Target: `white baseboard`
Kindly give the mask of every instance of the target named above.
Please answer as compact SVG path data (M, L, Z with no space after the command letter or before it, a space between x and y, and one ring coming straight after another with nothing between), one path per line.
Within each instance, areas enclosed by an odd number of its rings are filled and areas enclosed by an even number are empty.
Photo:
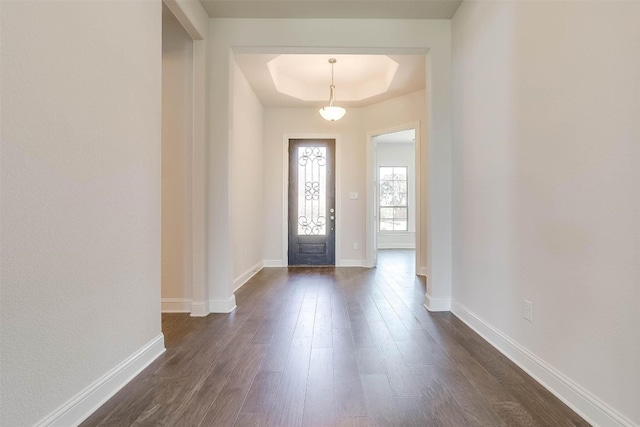
M427 268L423 266L420 266L417 270L417 275L424 276L426 277L427 275Z
M64 427L77 426L88 417L165 351L164 344L164 338L161 333L151 341L90 385L51 414L35 425L39 427Z
M378 249L415 249L415 243L380 243L379 241L378 245Z
M429 295L430 294L425 294L425 305L424 303L425 308L431 312L436 312L451 311L451 298L435 298Z
M235 295L231 295L231 297L224 299L209 299L209 313L230 313L236 308L236 304Z
M336 264L337 267L362 267L366 265L366 260L352 260L345 259L338 261Z
M208 301L192 301L191 306L191 317L205 317L210 313L208 303Z
M191 313L192 309L191 307L192 303L192 299L182 298L161 298L161 313Z
M287 266L285 262L282 261L284 260L264 260L263 262L263 266L266 267L285 267Z
M460 303L453 301L452 313L456 316L503 354L526 372L593 426L612 427L637 427L639 426L606 404L538 357L496 328L491 325Z
M262 269L264 265L264 261L260 261L253 266L235 279L233 283L234 288L234 292L240 288Z

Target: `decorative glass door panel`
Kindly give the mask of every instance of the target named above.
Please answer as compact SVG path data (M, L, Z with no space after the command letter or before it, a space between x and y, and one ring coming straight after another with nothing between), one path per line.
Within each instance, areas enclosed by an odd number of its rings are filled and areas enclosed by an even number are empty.
M326 168L327 152L326 147L298 147L298 235L326 235Z
M335 265L335 249L334 162L335 140L289 140L289 265Z

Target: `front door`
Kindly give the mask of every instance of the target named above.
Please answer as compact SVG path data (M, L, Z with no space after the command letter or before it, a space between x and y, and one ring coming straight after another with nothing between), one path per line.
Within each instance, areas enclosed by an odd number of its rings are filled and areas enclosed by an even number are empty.
M335 140L331 139L314 140L310 139L290 139L289 144L289 180L288 203L289 207L288 236L288 265L335 265Z

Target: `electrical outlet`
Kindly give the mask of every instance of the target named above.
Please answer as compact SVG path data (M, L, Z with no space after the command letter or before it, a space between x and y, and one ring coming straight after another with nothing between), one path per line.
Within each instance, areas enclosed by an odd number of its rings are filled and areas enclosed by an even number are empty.
M353 248L354 250L358 250L359 248L359 244L355 242L354 241Z
M533 304L532 302L525 299L523 301L523 317L527 320L531 322L533 322Z

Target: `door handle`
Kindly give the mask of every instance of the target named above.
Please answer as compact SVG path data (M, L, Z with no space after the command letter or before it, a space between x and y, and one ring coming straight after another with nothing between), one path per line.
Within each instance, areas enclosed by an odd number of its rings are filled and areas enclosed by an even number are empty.
M332 221L336 219L335 218L332 214L330 217L330 221L331 219Z

